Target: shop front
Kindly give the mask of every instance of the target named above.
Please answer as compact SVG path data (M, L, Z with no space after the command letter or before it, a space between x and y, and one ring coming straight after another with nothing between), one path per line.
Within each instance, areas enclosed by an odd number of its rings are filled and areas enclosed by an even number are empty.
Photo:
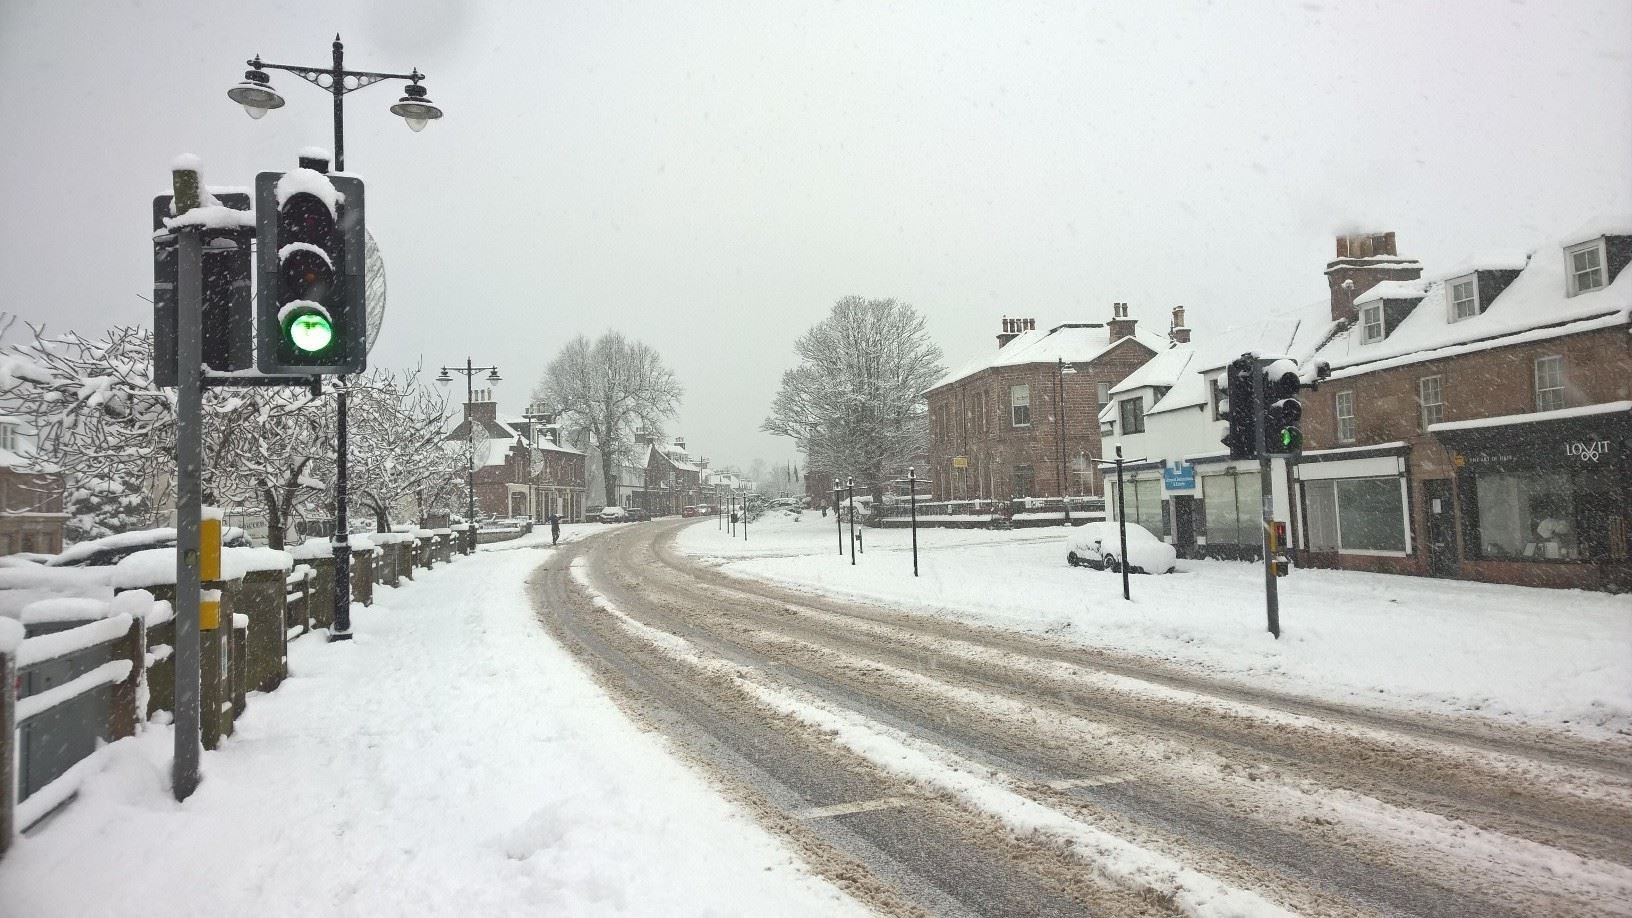
M1409 449L1402 443L1377 446L1305 452L1296 467L1301 525L1299 563L1308 566L1407 574L1427 573L1418 551L1412 523L1412 483L1409 476Z
M1563 412L1488 419L1471 424L1435 424L1432 431L1449 452L1455 469L1462 575L1477 580L1538 586L1617 590L1632 589L1632 564L1628 551L1629 499L1632 465L1632 402Z

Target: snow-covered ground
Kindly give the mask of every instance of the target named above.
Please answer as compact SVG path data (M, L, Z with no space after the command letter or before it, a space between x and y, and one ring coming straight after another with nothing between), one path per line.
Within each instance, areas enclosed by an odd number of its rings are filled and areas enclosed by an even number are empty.
M1632 600L1623 595L1551 590L1326 570L1298 570L1279 582L1282 636L1277 642L1266 631L1262 567L1247 563L1181 560L1176 574L1132 577L1130 602L1123 600L1119 575L1065 565L1064 529L999 531L920 529L920 578L913 578L907 530L868 530L855 566L843 555L833 518L807 511L797 520L779 512L750 527L748 542L723 535L710 520L687 528L678 539L681 550L719 563L728 574L763 579L827 595L881 601L910 611L950 616L991 626L1038 632L1103 648L1145 655L1258 686L1318 698L1524 722L1597 739L1632 740Z
M93 915L848 915L865 910L805 868L792 853L665 750L664 741L635 727L537 623L525 592L525 577L550 555L547 532L485 547L475 556L426 573L354 614L355 641L330 645L314 634L290 645L291 677L276 692L254 696L235 736L204 757L205 782L185 804L174 803L167 790L171 731L159 725L108 748L79 798L0 860L0 914L45 918ZM568 526L568 540L604 529Z

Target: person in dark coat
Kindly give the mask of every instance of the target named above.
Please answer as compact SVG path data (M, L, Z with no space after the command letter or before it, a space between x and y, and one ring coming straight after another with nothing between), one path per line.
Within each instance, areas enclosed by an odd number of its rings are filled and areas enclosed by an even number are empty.
M560 516L557 514L550 514L550 523L552 539L552 545L558 544L560 537Z

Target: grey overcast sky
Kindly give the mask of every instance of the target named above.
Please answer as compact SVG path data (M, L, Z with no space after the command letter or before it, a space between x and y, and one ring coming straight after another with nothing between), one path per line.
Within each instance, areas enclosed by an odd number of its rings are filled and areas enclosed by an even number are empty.
M1261 308L1318 299L1337 230L1396 229L1402 250L1436 268L1486 250L1514 251L1604 213L1632 213L1632 2L1549 2L883 3L220 2L0 0L1 309L62 329L150 322L149 204L176 153L198 153L212 185L248 185L256 171L289 168L299 147L331 143L328 98L287 74L272 74L289 105L255 122L224 97L257 51L269 62L324 65L338 30L353 68L422 72L447 117L416 135L386 111L401 89L389 82L347 96L347 168L369 181L370 225L388 261L390 312L373 363L395 367L476 359L504 370L503 410L519 411L546 361L568 337L616 328L659 347L687 388L683 411L670 429L717 462L791 459L792 444L757 432L797 336L844 294L900 297L921 308L952 366L992 346L1003 313L1060 321L1103 321L1117 299L1163 329L1170 306L1183 303L1199 336Z

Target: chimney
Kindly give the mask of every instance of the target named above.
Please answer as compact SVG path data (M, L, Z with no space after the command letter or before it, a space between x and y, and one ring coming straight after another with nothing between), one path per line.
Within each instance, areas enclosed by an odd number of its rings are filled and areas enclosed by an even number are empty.
M475 389L472 393L472 401L466 404L465 409L466 418L481 422L496 422L496 403L492 396L492 389Z
M649 445L655 443L655 438L643 427L638 427L634 434L634 440L637 445Z
M1035 319L1027 318L1015 318L1003 317L1002 322L1002 332L997 337L999 350L1025 331L1035 330Z
M1347 234L1336 237L1336 256L1325 269L1330 291L1330 314L1334 321L1357 321L1355 300L1380 282L1387 280L1408 281L1421 279L1422 266L1417 260L1397 256L1396 233L1390 232Z
M1111 320L1108 324L1110 341L1114 342L1126 337L1133 335L1137 320L1130 318L1128 304L1124 302L1113 303L1113 315Z
M1191 339L1190 330L1185 323L1185 308L1181 306L1175 306L1172 311L1172 317L1169 338L1175 344L1188 344Z
M685 440L681 437L674 437L673 444L677 450L684 451L685 449Z

